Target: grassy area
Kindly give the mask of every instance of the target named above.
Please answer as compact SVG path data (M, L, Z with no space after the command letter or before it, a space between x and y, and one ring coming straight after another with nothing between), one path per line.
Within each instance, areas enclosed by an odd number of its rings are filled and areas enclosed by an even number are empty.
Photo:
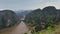
M48 27L48 28L38 32L38 34L60 34L60 25L56 25L54 28Z
M60 25L54 25L53 29L50 25L47 29L44 29L40 31L36 32L32 30L32 34L60 34Z

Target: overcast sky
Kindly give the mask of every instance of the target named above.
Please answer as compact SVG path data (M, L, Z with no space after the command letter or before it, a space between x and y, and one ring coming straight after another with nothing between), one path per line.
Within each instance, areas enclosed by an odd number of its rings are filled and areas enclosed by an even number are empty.
M0 0L0 10L5 9L17 10L22 9L26 9L27 10L32 9L43 8L47 6L54 6L59 9L60 7L60 0Z

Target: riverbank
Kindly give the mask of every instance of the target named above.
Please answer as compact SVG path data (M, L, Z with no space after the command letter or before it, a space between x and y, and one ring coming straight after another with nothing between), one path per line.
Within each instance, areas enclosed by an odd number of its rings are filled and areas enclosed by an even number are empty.
M19 25L16 25L12 27L1 30L0 29L0 34L23 34L28 32L28 34L29 34L29 30L25 23L22 21L21 22Z

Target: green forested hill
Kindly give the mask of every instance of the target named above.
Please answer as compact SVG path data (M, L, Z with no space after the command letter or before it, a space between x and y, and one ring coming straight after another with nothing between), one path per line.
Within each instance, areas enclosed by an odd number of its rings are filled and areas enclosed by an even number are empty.
M25 19L25 23L29 25L30 26L37 26L35 27L36 31L38 31L44 29L50 26L54 27L52 26L56 25L60 23L60 10L55 8L54 6L49 6L47 7L46 7L42 9L38 9L34 10L28 14L26 15Z

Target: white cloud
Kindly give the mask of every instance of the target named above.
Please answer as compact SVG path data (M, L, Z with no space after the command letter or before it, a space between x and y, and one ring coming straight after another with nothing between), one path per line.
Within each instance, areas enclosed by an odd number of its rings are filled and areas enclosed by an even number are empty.
M55 6L56 8L60 8L60 1L59 3L60 0L0 0L0 9L10 9L14 10L23 9L34 9L39 8L43 8L47 6Z

